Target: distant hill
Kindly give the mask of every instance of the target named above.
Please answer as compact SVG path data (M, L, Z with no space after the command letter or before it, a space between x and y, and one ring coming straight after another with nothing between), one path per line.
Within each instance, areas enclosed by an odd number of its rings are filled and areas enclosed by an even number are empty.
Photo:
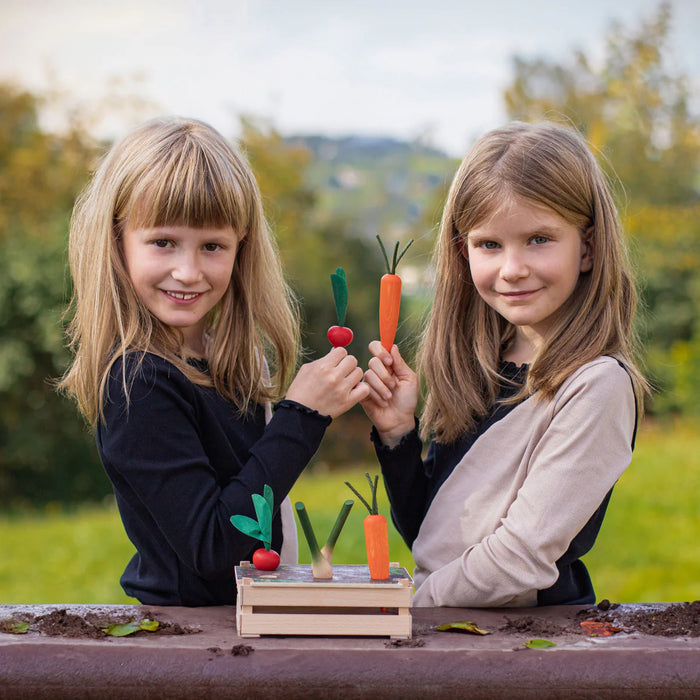
M324 218L342 218L357 230L358 235L371 237L378 233L390 233L392 238L399 236L416 225L424 217L433 224L440 212L425 211L434 204L439 195L448 185L459 163L439 150L421 143L402 141L387 137L353 136L334 138L318 135L296 135L285 138L287 142L297 145L302 144L314 154L314 161L309 172L310 184L319 196L319 217Z

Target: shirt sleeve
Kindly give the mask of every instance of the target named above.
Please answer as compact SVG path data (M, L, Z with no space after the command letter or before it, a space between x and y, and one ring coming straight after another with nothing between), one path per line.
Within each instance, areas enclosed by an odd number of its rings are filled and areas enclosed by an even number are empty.
M432 444L425 465L422 459L422 442L419 438L417 424L412 431L403 437L399 444L392 448L384 446L375 428L372 428L371 437L382 470L385 486L390 503L392 521L408 547L411 547L418 533L427 506L429 483L430 464L432 460Z
M121 371L113 371L104 408L104 420L98 428L98 444L105 467L127 509L133 510L127 516L140 517L139 528L154 527L159 531L183 564L205 579L214 579L229 571L250 553L253 541L232 526L229 516L239 514L255 517L251 494L263 492L263 486L268 483L275 493L275 516L282 501L316 450L331 419L292 402L280 407L246 455L238 455L242 463L236 474L224 477L213 468L201 439L199 410L195 395L199 389L170 364L163 360L147 356L135 373L127 404L122 386ZM240 420L237 410L232 404L231 421Z
M532 453L526 478L501 523L491 534L469 548L460 556L430 574L416 592L414 606L482 607L535 604L537 590L548 588L556 581L558 574L556 563L599 506L631 460L631 445L636 416L635 400L629 376L616 362L609 361L583 367L568 380L554 399L551 420Z

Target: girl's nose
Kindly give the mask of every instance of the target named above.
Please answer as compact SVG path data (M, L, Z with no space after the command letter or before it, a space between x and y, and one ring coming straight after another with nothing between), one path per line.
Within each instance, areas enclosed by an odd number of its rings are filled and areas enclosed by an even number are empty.
M506 251L502 263L500 270L500 277L506 281L510 281L520 279L528 275L528 268L523 256L519 251Z
M174 267L171 273L173 279L183 284L191 285L197 283L202 279L203 273L196 254L183 253L177 259Z

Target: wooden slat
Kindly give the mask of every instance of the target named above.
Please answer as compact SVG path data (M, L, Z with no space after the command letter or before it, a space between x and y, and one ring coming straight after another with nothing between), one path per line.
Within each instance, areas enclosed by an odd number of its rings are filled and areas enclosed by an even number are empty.
M239 587L239 597L242 605L326 606L349 607L355 606L370 607L399 607L411 605L412 588L402 586L363 588L339 587L330 587L278 586L251 585Z
M339 636L385 636L411 638L411 617L406 615L397 616L387 615L328 615L264 614L262 615L241 613L239 636L271 634Z

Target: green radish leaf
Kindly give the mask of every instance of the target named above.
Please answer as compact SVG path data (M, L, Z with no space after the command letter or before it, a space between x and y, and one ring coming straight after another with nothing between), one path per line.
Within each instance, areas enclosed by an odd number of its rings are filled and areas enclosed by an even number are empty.
M272 517L272 512L266 499L262 496L258 494L253 494L252 497L258 521L261 534L260 538L265 545L266 549L270 549L271 543Z
M533 649L541 649L551 647L555 647L556 644L548 640L535 638L537 639L531 639L524 643L525 647Z
M235 515L230 518L231 523L240 531L249 536L262 541L262 533L258 522L247 516L241 515Z
M268 504L271 514L274 510L274 495L271 487L267 484L264 484L263 495Z
M479 635L487 635L491 632L480 629L474 622L466 621L462 622L452 622L443 624L436 627L437 631L443 631L458 632Z
M338 325L343 326L345 322L348 300L348 291L346 277L344 270L339 267L336 272L330 275L334 300L338 322Z

